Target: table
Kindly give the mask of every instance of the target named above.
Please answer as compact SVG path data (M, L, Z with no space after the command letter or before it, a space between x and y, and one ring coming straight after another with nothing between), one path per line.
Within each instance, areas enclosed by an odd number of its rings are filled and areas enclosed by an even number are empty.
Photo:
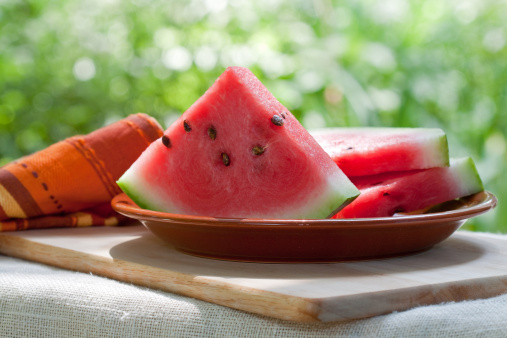
M392 336L429 337L471 336L476 337L507 337L507 294L487 299L418 307L410 310L360 320L334 323L296 323L248 313L183 296L133 285L89 274L70 271L0 255L0 337L7 337L284 337L356 336L367 337Z

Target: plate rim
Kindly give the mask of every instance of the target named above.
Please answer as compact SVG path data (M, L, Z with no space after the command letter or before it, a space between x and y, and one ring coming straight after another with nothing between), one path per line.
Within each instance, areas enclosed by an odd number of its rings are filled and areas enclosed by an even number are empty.
M485 195L478 204L463 208L435 213L410 215L404 215L393 217L359 218L337 219L268 219L246 218L234 218L203 216L186 215L169 213L144 209L136 205L124 192L117 195L112 199L111 204L112 208L117 212L128 217L140 220L156 221L174 224L179 223L190 225L203 225L211 227L217 226L240 227L242 228L251 226L260 227L295 227L299 229L304 226L317 227L345 227L349 226L358 227L372 226L411 225L421 223L449 221L466 219L478 216L494 208L497 204L498 200L494 194L486 190L469 196Z

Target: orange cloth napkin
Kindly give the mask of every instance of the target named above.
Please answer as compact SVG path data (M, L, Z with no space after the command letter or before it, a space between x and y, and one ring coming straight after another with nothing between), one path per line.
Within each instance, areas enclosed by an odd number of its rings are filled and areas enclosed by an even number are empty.
M122 175L147 147L152 142L162 136L163 130L154 119L144 114L135 114L84 136L75 136L59 142L43 150L12 162L0 168L0 231L24 230L38 228L108 225L117 225L123 217L113 211L110 205L111 198L122 192L115 182Z

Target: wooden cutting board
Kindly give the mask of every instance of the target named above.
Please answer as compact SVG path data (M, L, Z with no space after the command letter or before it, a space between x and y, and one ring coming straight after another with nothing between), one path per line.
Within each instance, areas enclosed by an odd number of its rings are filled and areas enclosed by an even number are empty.
M142 226L136 223L130 226L118 227L52 229L0 234L0 253L64 268L98 275L180 294L222 305L255 313L287 320L306 322L319 321L323 322L363 318L407 309L421 305L490 297L507 292L507 240L485 234L458 232L429 251L410 256L373 261L317 264L269 264L222 261L190 256L177 251L154 236Z

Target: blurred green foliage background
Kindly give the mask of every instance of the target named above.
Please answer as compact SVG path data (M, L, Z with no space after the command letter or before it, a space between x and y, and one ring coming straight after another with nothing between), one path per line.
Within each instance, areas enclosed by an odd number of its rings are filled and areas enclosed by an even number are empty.
M284 105L289 108L306 127L341 126L377 126L439 127L447 131L452 157L472 156L488 190L496 194L501 203L495 210L468 222L465 229L507 233L507 211L502 202L507 200L506 110L507 98L507 2L491 0L389 0L385 1L279 0L244 1L240 0L0 0L0 165L73 135L86 133L133 113L144 112L153 116L166 127L192 104L229 65L248 66Z

